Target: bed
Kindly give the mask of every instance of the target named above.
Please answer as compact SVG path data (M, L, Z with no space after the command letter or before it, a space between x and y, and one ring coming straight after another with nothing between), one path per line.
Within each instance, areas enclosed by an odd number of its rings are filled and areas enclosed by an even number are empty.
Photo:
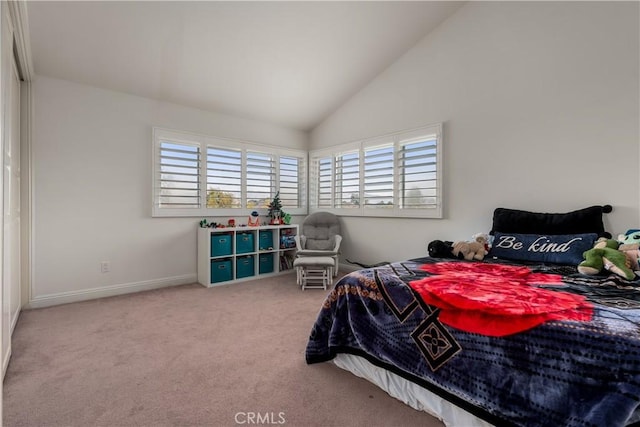
M341 278L327 296L312 328L306 351L306 360L309 364L332 361L338 366L370 381L416 409L431 413L449 426L517 425L524 426L626 426L640 422L640 279L629 280L607 272L586 276L578 273L575 260L581 245L593 243L588 239L606 235L601 216L608 208L598 206L563 214L545 214L496 208L491 233L518 248L520 254L511 255L498 251L481 261L423 257L355 271ZM522 248L538 249L532 260L530 253L522 257ZM570 240L579 243L574 250L564 250L570 245L560 246Z

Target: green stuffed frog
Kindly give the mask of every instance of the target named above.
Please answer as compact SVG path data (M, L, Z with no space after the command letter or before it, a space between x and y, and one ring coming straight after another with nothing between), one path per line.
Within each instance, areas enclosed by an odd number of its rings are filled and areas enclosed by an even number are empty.
M635 273L630 269L629 260L625 253L619 250L619 242L613 239L600 238L596 242L593 248L583 253L585 260L578 265L578 272L587 275L595 275L599 273L604 269L609 271L629 280L635 279Z
M635 271L637 275L640 275L640 229L630 229L623 235L618 235L618 241L620 245L617 250L624 252L628 259L629 257L631 270Z

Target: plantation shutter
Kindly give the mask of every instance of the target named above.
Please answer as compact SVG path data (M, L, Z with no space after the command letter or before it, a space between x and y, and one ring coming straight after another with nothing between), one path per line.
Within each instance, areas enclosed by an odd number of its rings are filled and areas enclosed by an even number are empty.
M315 200L317 208L331 208L332 206L333 169L332 165L334 157L328 156L314 159L314 163L316 175L316 188Z
M207 208L241 208L242 194L242 154L240 150L212 147L207 147L207 200L206 204Z
M276 174L275 163L272 155L268 154L253 152L247 152L246 159L246 178L247 200L246 204L247 208L268 207L270 201L275 196L276 190L275 186L276 178Z
M372 146L364 148L363 171L363 186L364 208L393 208L394 204L394 147L393 142L381 145Z
M337 208L358 208L360 204L360 160L358 151L340 154L336 157L335 172L335 195L334 206Z
M398 159L398 164L400 184L399 192L400 200L400 207L404 209L433 208L437 207L439 201L438 186L437 134L433 134L401 141Z
M279 159L279 185L280 197L283 208L298 208L303 207L303 202L304 186L306 182L303 178L302 159L296 157L282 156Z
M200 164L200 149L197 145L161 140L158 145L159 155L159 173L157 177L156 187L157 191L156 202L159 208L193 209L201 207L199 178Z

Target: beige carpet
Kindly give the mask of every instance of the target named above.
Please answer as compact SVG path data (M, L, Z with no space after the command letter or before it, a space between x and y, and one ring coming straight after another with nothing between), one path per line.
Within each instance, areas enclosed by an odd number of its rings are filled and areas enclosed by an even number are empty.
M4 426L225 426L274 424L292 426L442 426L440 422L399 402L369 383L328 363L307 366L303 357L308 335L326 293L322 290L298 290L293 274L207 289L199 285L189 285L22 312L13 337L13 353L4 382Z

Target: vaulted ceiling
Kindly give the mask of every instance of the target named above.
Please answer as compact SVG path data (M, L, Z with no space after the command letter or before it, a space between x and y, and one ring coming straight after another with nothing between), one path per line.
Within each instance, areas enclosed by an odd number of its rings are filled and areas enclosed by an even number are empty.
M460 2L398 1L358 2L184 1L86 2L28 1L27 6L34 73L211 111L258 120L305 131L312 129L460 7Z

